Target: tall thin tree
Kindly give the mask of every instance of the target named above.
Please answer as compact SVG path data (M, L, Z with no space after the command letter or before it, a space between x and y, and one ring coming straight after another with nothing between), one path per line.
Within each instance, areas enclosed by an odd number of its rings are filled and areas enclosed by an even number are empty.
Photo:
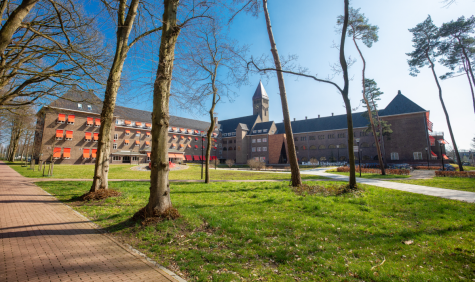
M440 45L440 39L438 27L434 25L430 15L421 23L417 24L415 28L409 29L410 32L413 33L413 37L412 41L414 50L412 52L405 54L409 56L408 63L410 67L410 75L415 77L420 73L419 69L428 66L431 70L438 89L439 98L444 112L452 143L456 156L460 172L464 170L462 165L449 117L442 94L442 89L435 71L435 61L438 54L437 49Z

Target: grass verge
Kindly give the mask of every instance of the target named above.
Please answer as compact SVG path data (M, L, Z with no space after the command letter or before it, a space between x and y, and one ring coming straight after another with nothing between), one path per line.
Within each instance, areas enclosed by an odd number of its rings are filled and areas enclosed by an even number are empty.
M148 184L137 182L114 182L109 185L123 194L119 197L106 199L100 202L80 203L70 199L82 194L89 189L90 182L55 182L38 182L42 187L116 236L191 281L430 281L474 279L475 261L475 205L461 202L392 190L360 185L364 192L358 195L331 196L311 195L297 195L284 183L213 183L209 185L198 183L178 183L171 186L172 201L182 216L174 221L165 221L146 227L128 220L148 201ZM322 185L343 184L322 181Z
M363 173L361 174L361 178L375 179L394 178L408 178L412 175L385 175L369 173ZM328 170L325 172L329 173L347 176L349 176L349 172L338 172L335 170ZM359 175L360 175L358 171L356 171L356 177L360 177Z
M444 177L435 177L431 179L411 180L394 180L394 182L398 182L402 183L420 185L432 187L442 188L456 190L475 192L475 178L466 178Z
M290 180L290 173L286 174L280 173L259 173L242 171L220 170L210 169L210 176L212 180ZM94 165L55 165L53 178L62 179L92 179L94 174ZM134 165L110 165L109 175L109 179L150 179L150 171L142 171L130 170ZM201 166L197 165L190 165L188 169L170 171L169 176L170 180L201 180ZM37 171L38 165L35 171L27 169L30 167L22 167L18 161L13 163L7 163L16 171L25 177L36 178L42 178L42 171ZM310 175L301 175L301 179L327 179L326 177Z

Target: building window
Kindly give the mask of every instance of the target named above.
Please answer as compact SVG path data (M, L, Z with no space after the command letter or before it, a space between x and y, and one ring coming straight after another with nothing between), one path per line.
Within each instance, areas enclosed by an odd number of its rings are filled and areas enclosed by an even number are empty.
M128 136L130 135L130 131L126 130L128 131L125 131L125 135Z
M265 153L267 151L267 147L262 147L262 149Z
M309 136L309 140L316 140L315 136Z
M137 156L132 156L132 161L138 161L139 159L139 157Z
M227 133L223 133L223 136L226 137L227 137Z
M296 151L298 151L299 147L297 146L295 146Z
M87 105L88 110L91 111L92 110L92 106L91 105Z
M136 137L140 137L140 133L138 131L136 134Z
M359 146L362 148L369 148L370 147L368 143L364 142Z
M399 160L399 156L397 152L392 152L391 155L391 160Z
M315 150L318 148L314 145L312 145L308 148L311 150Z
M221 151L220 149L219 154L222 155L222 150Z
M78 109L82 110L82 104L78 103Z
M221 148L222 147L222 143L219 143L219 147Z
M256 139L252 139L252 143L256 143Z
M118 138L118 134L116 134L118 133L114 134L114 140L117 140Z
M320 145L319 148L321 150L325 149L326 148L325 145Z
M263 132L266 133L268 132L268 129L264 129Z
M261 152L261 147L257 147L257 152Z
M263 138L262 141L263 142L267 142L267 138Z
M338 138L345 138L345 133L340 133L339 135L338 133Z
M258 133L262 133L262 130L258 130Z
M334 149L337 147L334 145L330 145L329 144L328 149Z
M113 149L117 149L117 143L113 143Z
M252 152L256 152L256 147L252 147Z
M256 132L257 134L257 130L253 130L254 135Z
M265 162L265 157L260 157L260 161L263 162Z
M262 140L261 139L257 139L257 142L260 143L261 143Z
M326 137L324 135L320 135L319 134L318 139L322 140Z
M237 134L234 132L233 131L232 136L235 136Z
M328 134L328 139L334 139L335 138L335 134Z
M361 131L360 134L360 136L365 136L365 132L363 131Z
M298 141L298 137L296 137L295 136L294 141Z
M306 136L304 136L300 138L302 142L303 141L306 141Z
M414 160L422 160L422 152L414 152L413 154L414 156Z
M120 161L121 159L121 157L119 156L113 156L113 160L116 161Z

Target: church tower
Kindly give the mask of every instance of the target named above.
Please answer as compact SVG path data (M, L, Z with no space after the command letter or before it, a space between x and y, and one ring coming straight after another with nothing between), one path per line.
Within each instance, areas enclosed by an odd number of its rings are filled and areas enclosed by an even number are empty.
M266 122L269 121L269 98L264 88L261 81L260 81L258 86L254 94L252 99L253 101L253 115L259 115L261 118L262 122Z

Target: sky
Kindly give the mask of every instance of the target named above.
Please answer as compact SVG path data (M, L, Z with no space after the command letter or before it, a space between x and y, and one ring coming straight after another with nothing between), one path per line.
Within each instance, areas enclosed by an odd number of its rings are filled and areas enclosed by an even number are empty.
M399 90L407 97L423 108L430 111L430 119L434 125L434 131L444 131L446 140L452 143L443 111L438 96L438 90L430 69L424 68L417 77L410 76L406 53L412 52L412 34L407 30L424 21L429 14L437 26L461 16L469 17L475 9L475 2L471 0L461 0L447 8L438 0L416 0L384 1L352 0L350 6L361 9L371 24L379 26L379 40L370 49L360 44L367 63L366 77L374 79L384 93L379 105L382 109L395 97ZM331 65L338 62L338 50L332 48L333 42L339 42L340 36L335 30L337 16L343 13L343 1L303 0L296 1L280 0L271 0L268 5L274 34L280 56L297 55L299 65L308 68L310 72L324 78L332 74ZM291 118L300 120L306 117L312 118L341 114L345 113L342 97L334 87L305 78L285 75L285 81ZM471 140L475 137L475 117L469 85L466 77L462 76L441 82L444 98L456 140L459 149L470 149ZM263 54L271 56L264 17L260 14L257 18L242 13L235 20L228 34L241 44L250 45L250 54L258 58ZM259 75L252 75L248 85L236 90L238 94L233 102L225 101L219 103L216 109L220 120L244 116L252 114L252 96L261 78ZM352 107L359 111L365 110L360 104L361 96L361 62L352 41L347 39L345 49L346 55L357 60L350 70L350 96ZM277 79L262 77L262 81L270 99L270 119L279 122L283 121ZM171 114L194 118L207 121L209 117L193 115L173 106ZM151 111L151 103L135 105L124 103L122 105ZM435 69L439 76L449 71L438 64ZM337 76L332 80L343 86L342 78Z

